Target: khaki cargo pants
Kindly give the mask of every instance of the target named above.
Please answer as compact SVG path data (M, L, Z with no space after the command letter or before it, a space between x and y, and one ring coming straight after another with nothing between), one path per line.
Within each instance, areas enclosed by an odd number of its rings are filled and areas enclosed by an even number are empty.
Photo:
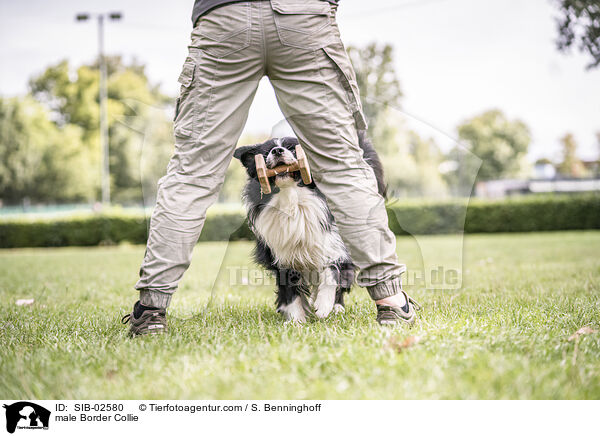
M275 91L279 106L307 153L315 182L326 197L343 239L359 271L357 283L366 287L374 300L397 294L400 289L399 276L404 270L395 253L395 238L389 227L383 198L378 194L374 173L364 160L358 144L357 129L366 129L354 72L341 40L332 4L318 0L271 0L232 3L218 8L201 17L193 30L188 55L179 78L181 89L177 102L174 127L175 149L165 176L160 179L156 206L151 219L148 243L136 289L141 290L141 304L157 307L167 307L180 279L190 264L192 250L200 235L207 210L216 200L237 142L247 119L250 106L261 78L267 75Z

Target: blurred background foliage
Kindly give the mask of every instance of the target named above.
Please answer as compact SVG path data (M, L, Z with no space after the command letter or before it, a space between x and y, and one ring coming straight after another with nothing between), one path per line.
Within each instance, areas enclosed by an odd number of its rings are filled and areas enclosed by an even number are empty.
M557 48L564 52L569 52L574 46L580 51L586 53L591 58L590 62L587 66L588 70L600 67L600 2L597 0L553 0L560 10L561 14L557 20L558 36L556 42Z
M362 47L349 47L348 52L355 68L365 114L369 122L369 134L383 161L391 196L439 198L471 195L476 175L478 181L508 178L526 177L530 168L526 158L531 139L528 125L517 119L510 119L498 109L492 109L476 115L457 126L456 134L460 142L449 150L443 151L432 137L424 137L407 126L407 117L402 111L402 90L400 78L394 68L394 51L392 45L372 43ZM0 99L0 199L4 205L92 203L100 197L100 160L98 95L99 85L98 64L75 66L61 60L30 80L28 96ZM107 57L108 72L109 151L112 199L115 204L152 206L155 197L157 181L164 173L173 148L172 128L173 96L164 95L158 86L150 82L141 63L134 61L126 64L120 56ZM583 177L588 175L576 156L577 143L569 133L562 139L564 159L556 165L561 175L569 177ZM225 184L219 198L220 202L238 202L246 174L241 166L233 162L228 171ZM244 135L237 146L261 142L270 136L266 130L265 134Z
M98 104L99 75L97 65L83 65L74 70L66 60L49 67L40 75L31 79L29 83L30 94L22 98L0 99L0 197L6 205L21 202L91 202L98 198L100 187L99 109ZM171 123L166 110L156 110L170 103L171 98L162 94L158 88L150 84L141 65L136 63L124 64L120 57L108 57L108 112L111 185L116 203L141 203L143 187L155 181L157 174L165 170L164 162L171 153ZM152 162L139 163L143 148L144 154L155 156Z

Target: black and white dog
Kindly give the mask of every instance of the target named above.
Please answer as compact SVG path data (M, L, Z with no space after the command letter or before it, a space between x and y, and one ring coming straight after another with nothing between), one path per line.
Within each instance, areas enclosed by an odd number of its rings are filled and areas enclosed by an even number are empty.
M299 141L292 137L270 139L265 143L237 148L234 155L245 167L249 178L243 193L243 199L247 212L249 226L256 236L255 259L259 264L275 273L277 286L277 311L283 314L286 320L303 322L311 312L320 318L328 316L332 311L339 312L344 310L343 294L349 291L354 279L354 265L340 235L325 198L314 183L304 184L299 173L283 173L270 178L271 194L262 194L255 165L255 155L262 154L269 169L282 164L290 164L296 162L295 147ZM363 132L359 132L359 143L364 153L363 157L375 171L380 195L385 196L382 165L375 150Z

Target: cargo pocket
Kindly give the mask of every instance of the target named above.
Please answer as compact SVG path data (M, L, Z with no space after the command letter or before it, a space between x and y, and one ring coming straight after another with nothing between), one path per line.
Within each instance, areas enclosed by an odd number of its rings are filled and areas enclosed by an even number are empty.
M233 3L221 6L200 17L192 33L192 45L217 58L222 58L249 47L251 40L251 11L249 2L243 2L239 3Z
M178 81L181 85L180 90L180 94L176 101L174 120L174 132L176 137L191 137L196 123L195 116L194 101L192 93L196 64L191 51L184 64L180 75Z
M330 30L332 19L331 7L329 3L321 0L310 0L306 2L289 3L281 0L271 0L271 5L274 12L274 18L279 38L282 44L299 48L315 49L320 48L328 44L333 39L333 34Z
M346 92L348 103L358 130L367 130L367 122L363 113L359 90L354 71L344 47L341 43L336 43L323 48L324 52L336 67L340 81Z

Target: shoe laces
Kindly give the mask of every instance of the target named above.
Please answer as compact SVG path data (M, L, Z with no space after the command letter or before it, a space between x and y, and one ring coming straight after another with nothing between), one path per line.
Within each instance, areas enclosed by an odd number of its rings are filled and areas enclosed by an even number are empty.
M404 291L402 289L402 292L407 300L409 304L411 304L414 308L417 312L418 311L422 310L422 306L415 300L411 297Z
M411 297L408 297L409 304L410 302L416 310L418 311L422 310L422 306L416 301Z

